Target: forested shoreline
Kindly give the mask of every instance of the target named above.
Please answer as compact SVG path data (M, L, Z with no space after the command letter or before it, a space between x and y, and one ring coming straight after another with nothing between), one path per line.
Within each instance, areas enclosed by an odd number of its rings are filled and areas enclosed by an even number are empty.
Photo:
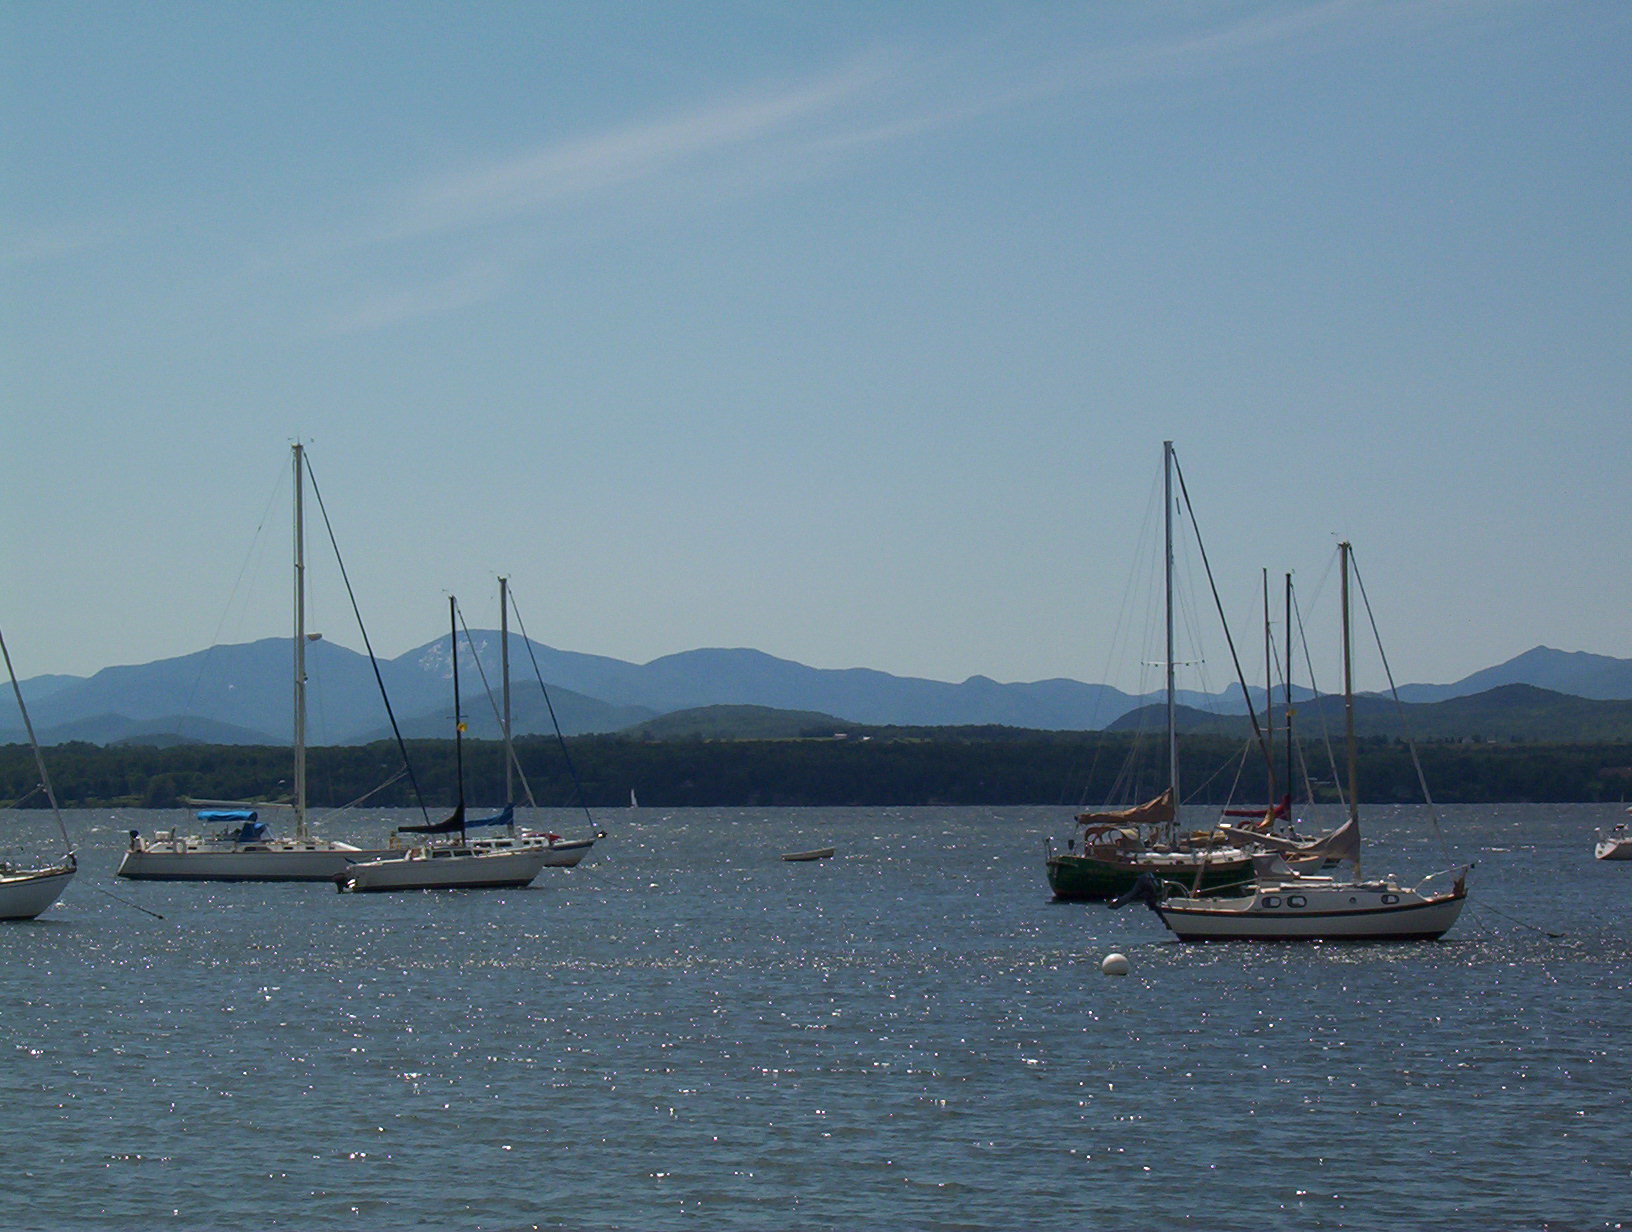
M516 757L534 799L542 807L625 807L635 791L642 805L653 807L1067 805L1136 799L1159 790L1160 749L1148 739L1113 733L1049 733L1000 728L956 729L882 729L827 738L645 740L614 736L519 740ZM181 745L166 747L69 743L45 751L53 785L62 807L176 807L184 797L231 800L288 798L293 762L288 747ZM1445 803L1604 802L1632 795L1632 742L1581 744L1442 742L1418 746L1423 771L1435 799ZM314 807L446 807L457 797L453 742L416 740L407 744L411 775L391 742L308 750L309 799ZM1187 803L1261 802L1266 795L1263 755L1228 738L1191 737L1181 747L1181 774ZM1421 800L1409 747L1398 741L1367 739L1359 744L1362 797L1380 804ZM503 802L503 744L465 741L467 796L473 807ZM0 803L44 807L31 751L25 745L0 746ZM1318 799L1335 799L1327 750L1312 743L1303 750Z

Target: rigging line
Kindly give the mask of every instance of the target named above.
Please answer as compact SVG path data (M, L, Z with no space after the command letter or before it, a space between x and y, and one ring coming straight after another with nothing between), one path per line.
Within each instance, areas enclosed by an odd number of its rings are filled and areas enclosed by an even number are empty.
M1351 545L1349 552L1349 558L1373 634L1401 727L1404 732L1407 746L1436 836L1447 861L1451 860L1451 852L1443 834L1435 805L1429 790L1407 714L1398 692L1363 581Z
M1540 933L1551 939L1564 939L1566 934L1552 932L1517 917L1501 911L1481 899L1472 899L1470 904L1477 909L1491 912L1511 922Z
M504 730L504 721L492 688L486 676L484 667L468 626L464 619L461 606L458 610L460 626L463 630L470 655L474 661L485 692L502 737ZM528 782L512 747L508 753L509 759L520 778L530 807L536 807Z
M166 916L148 909L112 893L100 887L93 887L97 891L122 904L133 908L160 920L164 920Z
M1320 705L1325 696L1319 690L1302 613L1296 589L1293 591L1293 613L1310 683L1311 702L1320 726L1321 740L1328 758L1328 768L1338 796L1338 803L1347 808L1346 789L1342 776L1338 772L1335 751L1332 745L1332 737L1324 707ZM1313 801L1313 790L1310 784L1310 796ZM1304 773L1307 780L1307 765Z
M582 788L582 784L561 730L557 714L537 661L532 640L528 634L515 598L514 589L509 590L511 608L515 615L539 684L555 731L556 737L579 800L579 805L592 827L594 822Z
M349 578L309 457L305 461L305 474L312 487L335 558L367 652L376 680L410 783L426 824L430 824L428 811L412 768L401 731L384 684L383 678L356 600Z
M70 863L74 858L73 844L69 837L29 715L25 705L18 680L2 632L0 632L0 653L4 659L18 706L27 734L40 780L58 826Z
M394 775L362 795L347 803L322 815L319 820L325 822L332 819L345 810L357 807L402 779L408 771L404 768L399 770Z
M1242 688L1254 734L1271 775L1273 771L1272 754L1258 719L1223 608L1188 492L1181 467L1175 453L1173 462L1185 508L1189 516L1198 551L1205 571L1235 669L1238 682Z
M263 508L252 539L222 610L208 647L200 658L198 668L187 696L186 711L190 712L205 673L222 641L223 632L247 573L262 548L263 536L270 513L277 500L292 462L286 459Z

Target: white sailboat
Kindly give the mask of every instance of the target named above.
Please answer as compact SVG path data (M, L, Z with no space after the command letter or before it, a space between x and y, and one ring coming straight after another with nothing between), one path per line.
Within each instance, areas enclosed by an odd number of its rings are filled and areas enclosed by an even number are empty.
M499 717L504 749L505 777L505 807L490 817L466 820L467 829L504 826L504 834L467 840L471 846L486 851L542 850L546 853L545 867L575 867L590 851L596 841L606 837L604 829L587 838L567 839L558 833L517 827L515 819L515 779L519 768L514 751L511 717L511 680L509 662L508 616L510 605L507 577L501 576L499 580L501 613L500 642L502 684L502 712ZM523 773L520 780L529 806L537 808Z
M1252 894L1236 898L1174 894L1171 885L1158 889L1151 879L1142 888L1150 905L1181 940L1436 940L1456 922L1465 901L1467 865L1436 873L1413 886L1402 886L1392 878L1363 880L1360 867L1357 750L1354 728L1349 588L1351 545L1341 543L1343 644L1349 818L1344 828L1351 833L1353 878L1297 875L1273 854L1260 859L1263 866Z
M457 641L458 629L457 600L450 595L450 654L452 664L458 797L454 812L441 823L398 827L398 832L424 834L426 841L376 858L356 860L332 878L341 892L395 891L417 889L515 888L527 886L545 866L549 851L544 846L491 847L467 840L462 741L464 726L460 704ZM437 841L435 836L458 832L458 840Z
M58 863L42 867L22 867L7 861L0 861L0 920L32 920L54 904L72 879L77 869L76 857L63 820L4 639L0 633L0 647L33 754L40 782L56 821L63 842L64 854Z
M345 869L350 860L385 853L386 849L366 851L347 843L319 838L309 832L307 821L306 734L306 649L309 638L305 626L306 592L303 503L305 483L303 445L293 444L294 518L294 804L221 801L190 801L203 809L196 816L201 821L223 823L224 827L212 834L185 834L173 828L145 836L133 829L116 875L129 879L191 881L324 881ZM294 837L274 837L258 816L263 809L293 809Z
M1618 823L1607 830L1599 830L1595 847L1595 857L1600 860L1619 861L1632 861L1632 830L1627 823Z

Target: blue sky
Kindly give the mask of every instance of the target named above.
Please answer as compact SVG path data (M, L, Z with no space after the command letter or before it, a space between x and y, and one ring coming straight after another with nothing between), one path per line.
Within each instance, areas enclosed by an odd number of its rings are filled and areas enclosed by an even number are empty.
M531 635L554 646L639 661L699 646L748 646L811 664L936 677L1134 679L1111 648L1164 439L1175 439L1228 604L1250 623L1262 569L1322 577L1338 534L1356 541L1398 678L1446 682L1540 644L1632 658L1631 503L1632 7L1619 3L1022 4L894 3L8 3L0 11L0 257L5 388L0 617L21 674L79 673L287 631L285 478L289 442L305 439L377 650L392 656L439 635L451 591L474 623L495 624L496 573L510 574ZM359 644L321 588L337 641Z

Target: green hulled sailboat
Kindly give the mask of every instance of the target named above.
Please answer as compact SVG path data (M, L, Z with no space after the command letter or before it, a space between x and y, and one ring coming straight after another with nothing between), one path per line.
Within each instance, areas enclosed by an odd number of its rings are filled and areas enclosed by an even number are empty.
M1167 788L1152 800L1125 810L1084 812L1076 816L1077 834L1062 853L1050 841L1045 845L1048 881L1056 899L1107 900L1128 891L1143 872L1153 873L1159 880L1177 883L1195 892L1250 886L1253 876L1252 856L1217 830L1182 832L1178 824L1178 761L1175 725L1175 682L1173 565L1174 456L1172 442L1167 441L1163 453L1165 617L1166 764Z

